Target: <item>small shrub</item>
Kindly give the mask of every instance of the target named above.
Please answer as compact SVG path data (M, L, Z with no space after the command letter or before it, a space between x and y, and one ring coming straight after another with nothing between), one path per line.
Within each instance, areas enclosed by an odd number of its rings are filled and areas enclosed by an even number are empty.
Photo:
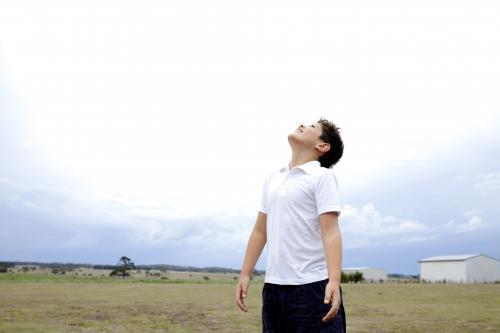
M361 282L363 279L363 273L357 271L352 274L352 279L354 282L355 283Z
M52 274L59 274L64 275L66 273L65 270L61 269L58 269L56 268L51 270Z
M207 281L211 279L207 276L203 276L203 279Z

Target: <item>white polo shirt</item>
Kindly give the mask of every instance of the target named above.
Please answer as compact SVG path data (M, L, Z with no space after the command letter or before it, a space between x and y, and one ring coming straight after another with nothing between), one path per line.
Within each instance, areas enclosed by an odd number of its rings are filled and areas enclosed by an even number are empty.
M331 170L320 166L320 161L312 161L289 169L288 165L269 175L265 180L261 200L260 211L267 214L267 256L265 282L277 284L296 285L314 282L328 278L328 273L319 220L319 215L326 212L335 211L340 215L341 207L338 194L338 184L335 176Z

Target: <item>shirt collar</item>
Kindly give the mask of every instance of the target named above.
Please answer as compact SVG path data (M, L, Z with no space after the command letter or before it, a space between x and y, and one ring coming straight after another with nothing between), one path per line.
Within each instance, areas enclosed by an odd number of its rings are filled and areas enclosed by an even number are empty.
M319 161L315 160L314 160L292 168L292 170L296 168L300 169L309 174L312 174L314 171L316 169L322 166ZM287 164L279 171L284 172L290 171L288 164Z

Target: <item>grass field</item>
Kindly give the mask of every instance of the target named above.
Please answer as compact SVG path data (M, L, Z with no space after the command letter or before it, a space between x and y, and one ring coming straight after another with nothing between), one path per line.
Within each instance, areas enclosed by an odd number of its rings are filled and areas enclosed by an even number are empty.
M260 332L262 279L253 280L249 292L249 313L242 313L237 309L234 299L235 282L233 278L190 281L180 279L158 280L126 280L45 275L0 273L0 332L158 332ZM396 283L376 284L342 284L348 332L500 332L500 284L438 284Z

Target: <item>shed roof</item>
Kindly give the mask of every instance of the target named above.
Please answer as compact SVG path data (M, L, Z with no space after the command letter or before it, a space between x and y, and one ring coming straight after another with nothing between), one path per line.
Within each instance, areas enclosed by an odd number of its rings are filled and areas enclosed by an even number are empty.
M347 271L360 270L373 269L378 270L377 268L369 267L345 267L347 268L343 268L341 269Z
M463 261L477 256L481 256L483 254L463 254L461 255L449 255L435 256L422 259L418 260L420 262L442 261Z

